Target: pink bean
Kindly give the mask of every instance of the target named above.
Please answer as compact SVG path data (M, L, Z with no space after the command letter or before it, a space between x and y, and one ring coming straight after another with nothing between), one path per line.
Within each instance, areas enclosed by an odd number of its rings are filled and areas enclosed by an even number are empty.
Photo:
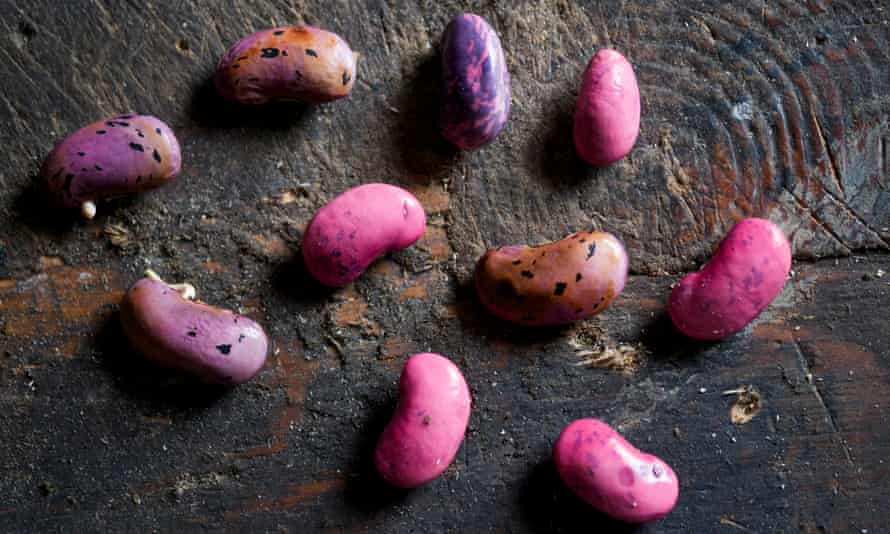
M609 49L601 49L595 55L584 72L582 85L577 99L574 120L574 142L578 154L590 164L600 166L615 162L629 153L636 141L640 125L640 98L638 85L632 66L619 52Z
M676 475L669 465L659 458L638 450L607 424L597 419L590 418L575 420L563 430L554 447L553 455L558 474L565 484L583 500L597 509L619 520L632 523L643 523L658 519L668 514L676 503L679 491L679 483Z
M705 266L699 271L687 274L671 292L668 308L670 316L678 329L689 337L707 340L720 339L739 331L756 318L780 293L789 274L791 263L790 245L782 231L767 219L749 218L737 223L720 244L716 252Z
M310 222L304 236L301 249L306 266L310 273L323 284L335 287L345 286L360 276L371 263L386 253L408 247L422 237L425 227L426 219L424 211L418 200L409 192L392 185L376 183L355 187L337 196L318 211Z
M458 367L445 357L432 353L421 353L413 356L406 363L400 379L400 397L396 413L381 435L375 453L375 464L382 477L395 486L405 488L417 487L438 477L452 462L462 442L469 420L471 399L468 387Z

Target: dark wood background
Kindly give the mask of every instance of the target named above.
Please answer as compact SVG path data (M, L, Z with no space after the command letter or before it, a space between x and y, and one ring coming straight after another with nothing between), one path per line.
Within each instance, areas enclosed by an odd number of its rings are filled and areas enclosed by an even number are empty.
M549 451L561 428L575 417L597 416L616 426L633 442L670 461L681 479L681 498L671 515L639 532L890 532L890 434L888 423L890 274L890 199L890 6L884 0L602 1L541 0L527 2L215 0L200 1L0 0L0 337L0 530L7 532L123 532L227 530L253 532L631 532L585 507L556 480ZM564 329L524 330L496 321L480 308L470 282L475 259L489 246L550 240L589 226L613 231L629 246L633 274L623 295L605 314ZM170 281L191 280L207 302L240 310L262 322L273 340L273 352L258 378L229 392L208 388L145 364L123 338L116 318L120 296L148 265ZM183 171L176 183L137 198L102 205L90 223L48 212L29 189L41 161L61 136L93 120L131 110L154 114L171 124L183 144ZM667 293L682 272L699 266L734 221L749 214L769 217L788 231L795 253L794 277L778 300L749 329L720 343L698 344L675 334L664 312ZM240 36L270 26L306 22L339 32L360 54L358 81L350 98L323 106L238 107L220 102L208 81L220 54ZM445 353L463 367L476 403L465 442L453 465L436 482L413 492L390 491L374 474L369 455L394 406L399 369L408 354L425 350ZM418 245L380 261L354 285L337 292L321 290L295 261L302 232L314 210L345 188L372 180L400 184L417 194L427 209L430 226ZM513 113L497 142L473 154L456 154L436 134L438 40L449 18L465 10L484 15L501 34L513 82ZM634 63L643 96L642 134L630 157L606 169L592 170L573 154L570 119L581 72L594 50L616 46ZM731 425L727 391L749 383L761 391L764 409L746 425Z

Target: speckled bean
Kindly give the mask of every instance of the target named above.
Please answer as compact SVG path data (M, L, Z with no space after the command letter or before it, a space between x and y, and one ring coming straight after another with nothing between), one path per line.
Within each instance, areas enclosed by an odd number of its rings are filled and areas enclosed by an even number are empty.
M569 323L602 312L623 289L627 278L628 257L622 243L612 235L604 232L575 232L561 240L533 247L525 246L505 246L487 251L478 262L475 273L476 288L482 303L495 315L505 320L526 325L549 325Z
M42 186L52 205L67 208L80 208L85 217L92 218L96 211L96 200L126 195L159 187L174 178L180 172L181 156L179 143L168 126L155 117L135 114L122 114L90 124L72 133L54 147L43 163L40 173Z
M293 100L314 103L326 102L347 96L355 84L357 55L341 37L329 31L306 25L273 28L256 32L243 38L231 47L219 61L215 77L215 84L220 95L228 99L246 104L262 104L270 101Z
M169 285L149 271L146 277L136 282L127 292L121 304L121 321L124 332L131 342L145 357L162 365L192 374L206 382L233 385L247 381L260 371L267 356L268 341L263 329L251 319L220 308L189 300L194 297L194 288L187 284Z

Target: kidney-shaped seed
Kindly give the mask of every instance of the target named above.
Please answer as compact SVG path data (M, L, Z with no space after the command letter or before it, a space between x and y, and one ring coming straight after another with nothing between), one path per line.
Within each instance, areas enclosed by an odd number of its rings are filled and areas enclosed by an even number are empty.
M440 121L443 136L457 147L466 150L476 149L492 141L505 126L510 110L510 79L500 41L494 29L482 18L473 14L461 14L451 21L444 33L441 52L442 58L443 96Z
M632 523L644 523L664 517L675 506L679 492L679 483L676 475L669 465L658 457L640 451L604 422L597 419L589 418L574 421L563 430L555 444L553 454L557 472L565 484L582 499L599 510L617 519Z
M121 304L121 321L124 332L133 345L147 358L165 366L187 372L206 382L233 385L247 381L259 372L267 357L268 341L262 327L252 320L224 309L189 300L194 297L194 288L187 284L169 285L149 271L127 291Z
M356 78L357 55L341 37L329 31L306 25L273 28L260 31L243 38L231 47L219 61L215 76L215 84L220 95L231 100L247 104L262 104L270 101L293 100L314 103L326 102L347 96L352 89Z
M398 406L393 417L380 436L374 455L376 468L383 478L397 487L412 488L430 481L439 476L452 462L463 440L470 416L471 399L468 387L458 367L445 357L432 353L421 353L411 357L404 366L400 381Z
M638 85L632 66L623 55L613 49L601 49L594 56L584 72L582 85L577 99L574 117L574 143L578 154L590 164L600 166L615 162L629 153L637 139L640 125L640 97Z
M623 289L627 278L628 258L624 247L616 237L604 232L575 232L561 240L533 247L525 246L505 246L487 251L478 262L475 273L476 288L482 303L495 315L505 320L526 325L551 325L568 323L602 312Z
M375 260L386 253L408 247L419 239L424 234L426 218L423 208L417 199L410 192L392 185L376 183L362 185L345 191L322 207L311 220L304 235L301 248L305 264L309 272L323 284L334 287L345 286L358 277Z
M92 218L96 211L96 201L101 199L122 196L159 187L174 178L180 172L181 156L179 143L169 127L156 117L134 114L123 114L95 122L72 133L55 146L45 160L40 171L41 183L52 205L67 208L80 208L85 217Z
M786 236L776 225L765 219L748 218L737 222L720 244L713 256L701 270L688 274L675 286L670 295L668 311L676 327L687 336L707 340L719 339L739 331L756 318L780 293L787 279L791 265L791 251Z

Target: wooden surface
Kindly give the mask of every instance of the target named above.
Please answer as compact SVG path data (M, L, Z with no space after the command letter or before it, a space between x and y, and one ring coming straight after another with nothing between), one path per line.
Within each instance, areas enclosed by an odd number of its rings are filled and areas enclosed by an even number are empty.
M227 1L0 0L0 136L4 158L0 178L0 530L6 532L124 532L225 530L259 532L631 532L586 508L559 484L548 455L559 430L574 417L597 416L617 426L630 440L670 461L681 479L681 497L672 514L640 532L890 532L890 434L888 426L890 276L877 276L890 265L890 142L890 7L883 0L705 2L540 0L527 2ZM592 225L614 232L628 244L633 274L622 297L603 315L565 329L520 329L498 322L481 310L470 284L474 261L487 246L549 240ZM144 363L122 337L116 316L120 296L148 265L170 280L190 280L204 301L240 310L265 324L275 351L256 380L228 392L203 387ZM41 161L59 137L100 117L131 110L155 114L173 126L183 144L184 170L175 184L137 198L100 205L98 218L88 223L49 214L29 189ZM780 223L794 242L795 273L782 295L749 329L719 344L698 344L674 334L663 306L671 284L703 261L735 219L761 215ZM257 29L303 21L337 31L361 54L357 84L349 99L312 108L297 105L242 108L219 102L208 82L217 59L234 40ZM399 369L407 354L425 349L447 354L465 370L476 404L459 457L440 480L414 492L393 492L377 479L369 462L375 440L394 407ZM420 244L381 261L354 285L335 293L322 290L307 277L295 259L302 231L314 210L344 188L373 180L400 184L416 192L428 211L429 227ZM501 34L513 82L513 115L496 143L473 154L456 155L435 133L437 82L436 43L450 16L469 9L486 17ZM618 47L633 61L643 93L642 136L628 159L593 171L574 156L570 131L575 92L586 61L600 45ZM731 390L749 383L762 393L763 409L745 426L730 423Z

